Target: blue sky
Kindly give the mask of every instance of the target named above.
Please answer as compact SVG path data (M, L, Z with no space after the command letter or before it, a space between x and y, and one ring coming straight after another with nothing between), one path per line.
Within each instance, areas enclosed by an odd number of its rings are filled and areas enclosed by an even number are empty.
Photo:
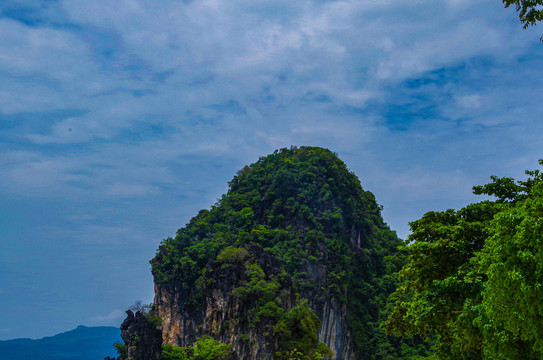
M152 302L153 286L148 262L162 239L171 236L202 208L208 208L227 190L227 183L237 170L276 149L293 145L317 145L336 151L384 207L384 218L403 239L409 234L408 222L419 218L425 211L460 207L475 200L470 187L487 182L490 175L521 177L524 169L535 169L542 152L543 45L539 41L543 28L523 29L513 9L504 9L500 0L346 0L342 1L280 0L174 0L17 1L5 0L0 3L0 308L0 339L49 336L81 325L119 325L125 309L137 299Z

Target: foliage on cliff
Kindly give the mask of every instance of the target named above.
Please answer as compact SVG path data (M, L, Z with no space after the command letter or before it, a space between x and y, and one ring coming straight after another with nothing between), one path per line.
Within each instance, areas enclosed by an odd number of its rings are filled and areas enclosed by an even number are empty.
M162 347L161 360L233 360L234 358L233 352L231 346L217 341L210 337L203 337L195 342L194 345L187 347L188 348L179 347L167 344Z
M471 204L458 211L430 212L411 224L412 231L406 249L409 253L408 263L400 272L401 284L391 298L394 308L385 326L389 333L405 336L417 334L435 341L437 356L441 359L541 359L543 355L543 308L541 304L543 292L543 177L539 170L525 172L529 177L523 181L515 181L510 178L492 177L492 182L486 185L474 187L474 193L494 196L495 200Z
M225 291L225 282L229 282L234 288L229 292L236 300L236 304L240 305L239 310L244 313L245 319L227 319L236 323L248 322L250 328L258 328L260 335L266 344L274 343L273 355L279 360L318 360L331 357L332 353L325 343L318 343L317 331L320 326L320 320L310 308L306 299L298 299L292 294L293 288L292 278L284 270L279 268L279 260L272 255L264 252L260 245L253 244L238 248L229 245L217 256L216 261L208 263L205 274L199 278L207 291L220 288ZM215 333L220 333L225 324L217 324ZM249 336L242 333L241 337Z
M390 344L378 325L383 318L386 297L396 288L393 273L402 266L405 256L396 249L401 242L382 220L379 206L370 192L363 190L358 179L333 152L317 147L292 148L277 151L240 170L229 184L229 191L209 210L203 210L173 237L164 240L151 264L156 285L167 287L174 282L184 295L184 305L189 308L199 308L203 286L195 288L193 284L202 284L209 261L245 256L241 247L245 244L257 244L279 259L283 270L294 278L299 293L316 301L332 297L345 304L348 310L348 320L355 352L371 358L385 359L387 354L399 355L399 343ZM255 276L255 282L246 285L263 298L275 291L273 283L259 284L257 268L248 268ZM262 300L255 315L266 311L277 315L281 313L270 301ZM318 266L325 269L324 278L311 272ZM248 289L239 289L237 296L244 296Z

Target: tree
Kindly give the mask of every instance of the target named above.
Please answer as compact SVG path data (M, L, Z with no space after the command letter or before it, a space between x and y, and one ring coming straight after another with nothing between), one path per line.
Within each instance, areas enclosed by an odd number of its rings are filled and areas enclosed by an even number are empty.
M488 239L480 255L482 268L488 277L483 296L483 305L486 313L491 321L502 324L504 328L516 337L532 350L532 358L540 358L543 354L543 298L543 182L535 185L527 198L516 205L501 212L494 219L491 226L493 235Z
M472 260L477 251L481 250L488 235L488 223L497 211L496 203L488 201L476 204L472 204L458 211L428 212L421 219L411 223L412 234L408 237L406 249L409 253L408 262L399 273L401 283L389 301L394 302L394 308L388 319L384 324L388 334L406 337L417 335L423 336L429 341L437 336L437 348L440 358L480 359L479 343L472 340L480 338L479 330L467 325L466 316L473 317L474 305L479 303L482 286L482 276L477 271L477 264ZM464 339L461 333L471 334Z
M304 299L288 312L284 314L279 322L274 327L274 332L278 339L279 347L280 351L276 352L276 359L319 360L325 358L331 358L333 353L324 342L318 343L317 331L320 326L320 320L308 306L308 300Z
M127 345L121 342L115 342L114 341L113 346L117 352L120 360L126 360L128 357L128 349Z
M234 358L234 355L232 350L232 346L218 341L208 336L205 336L198 340L197 340L192 348L193 350L193 357L190 359L199 360L230 360Z
M502 0L506 8L514 4L517 12L519 12L519 17L520 21L524 24L524 29L530 26L535 26L537 22L543 20L543 9L537 7L543 6L543 0Z
M167 344L162 347L161 358L161 360L188 360L186 349L182 347L174 346L170 344Z
M387 333L402 336L420 335L433 342L439 359L543 359L543 306L540 300L543 296L543 180L539 171L525 171L529 179L521 181L493 176L490 184L474 187L474 193L496 196L496 200L471 204L458 211L428 212L421 219L411 223L412 234L408 237L408 262L399 273L401 283L389 300L393 305L393 310L384 325Z
M231 360L235 357L230 344L222 343L208 336L204 336L195 342L193 346L188 346L187 348L175 346L170 344L162 346L161 360Z

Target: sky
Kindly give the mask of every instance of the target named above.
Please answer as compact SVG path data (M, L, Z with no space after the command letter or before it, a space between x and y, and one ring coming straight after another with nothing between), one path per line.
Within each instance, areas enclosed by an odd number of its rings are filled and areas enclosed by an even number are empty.
M0 2L0 304L0 339L48 336L80 326L120 325L126 309L137 300L152 302L153 286L149 263L162 239L171 236L201 209L208 208L227 191L227 182L244 166L282 147L310 145L325 147L337 153L383 207L384 220L404 239L409 235L409 223L428 211L462 207L480 199L471 193L471 186L487 183L491 174L522 178L525 169L535 169L543 153L543 129L541 97L543 93L543 26L523 30L515 11L498 0L184 0L46 0L4 0Z

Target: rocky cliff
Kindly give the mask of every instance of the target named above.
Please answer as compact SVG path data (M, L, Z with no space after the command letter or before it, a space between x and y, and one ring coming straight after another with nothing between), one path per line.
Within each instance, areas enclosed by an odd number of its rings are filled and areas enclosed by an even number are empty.
M271 358L278 348L273 336L272 319L261 315L257 320L254 309L258 309L258 301L272 282L277 284L282 293L272 291L278 306L287 311L293 308L296 303L295 291L291 277L284 273L282 279L275 279L282 274L279 260L255 244L234 251L242 252L241 256L209 263L206 272L202 303L197 307L186 306L180 293L175 291L175 287L163 287L157 288L155 299L157 313L163 320L162 342L184 347L193 344L197 338L208 335L224 343L231 344L239 360L253 360ZM253 279L247 269L247 264L258 271L259 287L254 291L250 289L242 294L240 290Z
M156 334L160 334L162 345L168 344L189 349L196 340L206 335L232 346L234 357L241 360L302 358L307 359L375 359L375 344L388 341L379 329L384 300L395 287L391 275L402 264L403 256L396 248L401 242L382 220L379 207L371 193L363 190L358 180L332 152L321 148L304 147L280 150L241 170L231 182L229 192L209 210L203 210L172 238L165 239L152 262L155 285L154 307L149 317L162 319L155 332L138 325L133 328L146 331L145 340L150 352L143 356L142 344L129 343L140 350L132 351L133 360L160 358Z

